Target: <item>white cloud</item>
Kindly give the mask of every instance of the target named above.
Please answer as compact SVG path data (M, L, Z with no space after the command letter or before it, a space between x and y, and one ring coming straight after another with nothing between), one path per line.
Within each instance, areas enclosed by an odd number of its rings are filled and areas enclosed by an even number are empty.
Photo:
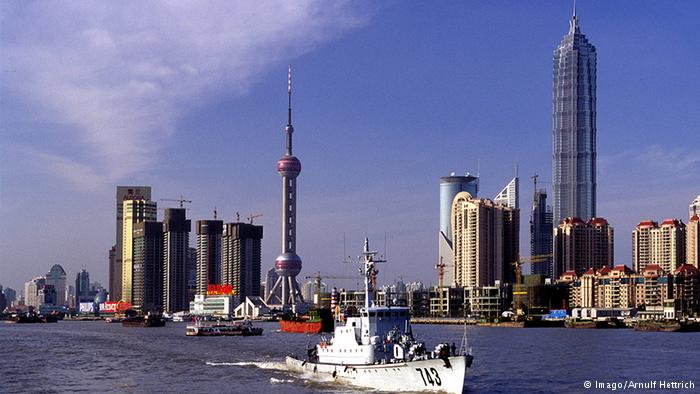
M0 10L2 28L0 50L4 55L2 74L3 88L30 104L38 119L69 125L65 143L78 147L81 153L67 156L37 142L33 143L34 155L56 173L69 180L80 183L85 179L115 182L128 176L138 167L152 163L157 157L159 144L172 135L177 112L196 101L210 89L223 87L233 94L243 94L267 70L311 50L337 36L366 23L370 17L356 5L343 2L308 1L286 2L175 1L161 2L65 2L3 3Z

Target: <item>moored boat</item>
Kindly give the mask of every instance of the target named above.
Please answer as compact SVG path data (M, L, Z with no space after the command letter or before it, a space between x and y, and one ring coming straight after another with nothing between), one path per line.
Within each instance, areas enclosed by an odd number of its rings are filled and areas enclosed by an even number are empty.
M700 332L700 322L696 321L672 320L656 321L654 320L638 321L634 326L635 331L667 332Z
M473 358L466 350L466 334L458 352L454 344L439 343L432 352L426 348L425 343L414 339L410 323L410 310L405 307L378 307L369 303L373 298L373 286L370 280L377 274L373 264L383 261L373 259L377 252L369 250L368 240L366 238L362 261L365 286L365 305L357 316L346 317L344 325L337 321L332 338L326 338L322 334L320 343L307 350L306 357L286 356L286 367L293 372L304 373L307 379L323 381L329 379L351 385L385 391L397 391L462 393L467 369L471 366Z
M250 321L236 322L222 322L210 323L198 321L195 324L186 326L185 336L253 336L262 335L263 331L262 327L254 327Z
M334 324L332 314L330 309L315 308L310 310L308 315L300 317L287 316L280 318L280 331L284 332L295 333L318 334L322 332L332 332Z
M125 318L121 322L123 326L132 327L165 327L166 321L161 314L153 313L149 313L144 316L133 316Z

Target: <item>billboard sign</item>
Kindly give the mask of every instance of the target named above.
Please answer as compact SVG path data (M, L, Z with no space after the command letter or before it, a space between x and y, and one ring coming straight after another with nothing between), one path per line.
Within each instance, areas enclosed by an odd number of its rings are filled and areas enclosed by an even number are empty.
M82 313L93 313L95 312L94 307L94 303L90 302L81 302L79 305L79 312Z
M107 301L100 304L100 312L107 313L112 313L123 312L129 309L131 309L132 305L130 303L121 301L117 302L111 301Z
M233 291L232 285L210 284L207 289L207 295L233 295L234 293L234 289Z

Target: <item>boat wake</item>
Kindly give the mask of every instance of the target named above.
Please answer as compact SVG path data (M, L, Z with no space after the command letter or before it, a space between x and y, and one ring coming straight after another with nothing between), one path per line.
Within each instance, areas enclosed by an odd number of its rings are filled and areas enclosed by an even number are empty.
M270 378L270 383L274 384L285 383L292 383L295 381L292 379L282 379Z
M215 362L207 361L205 365L214 366L252 366L257 367L261 369L276 370L285 371L287 370L285 362Z

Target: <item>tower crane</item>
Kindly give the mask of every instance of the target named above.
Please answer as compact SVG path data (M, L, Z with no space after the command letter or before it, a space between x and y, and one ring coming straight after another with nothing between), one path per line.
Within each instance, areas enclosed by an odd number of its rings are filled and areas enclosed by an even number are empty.
M263 214L252 214L252 213L248 215L247 219L249 220L249 224L253 224L254 219L258 218L263 216Z
M444 263L442 255L440 261L435 267L438 273L438 289L439 297L440 313L441 317L444 316L443 299L443 282L445 270L446 267L451 266Z
M511 263L515 268L516 280L516 284L520 285L522 282L521 267L521 263L547 263L552 258L553 254L543 254L528 256L519 256L518 260Z
M323 274L319 271L314 274L315 275L305 276L305 279L314 279L316 286L316 294L319 294L319 298L317 301L317 307L320 307L320 303L321 283L322 279L356 279L356 276L347 276L329 275Z
M191 205L192 201L190 200L184 199L182 195L181 194L179 199L170 199L168 198L160 199L160 201L164 201L179 202L179 207L182 208L184 207L184 203L190 203Z

